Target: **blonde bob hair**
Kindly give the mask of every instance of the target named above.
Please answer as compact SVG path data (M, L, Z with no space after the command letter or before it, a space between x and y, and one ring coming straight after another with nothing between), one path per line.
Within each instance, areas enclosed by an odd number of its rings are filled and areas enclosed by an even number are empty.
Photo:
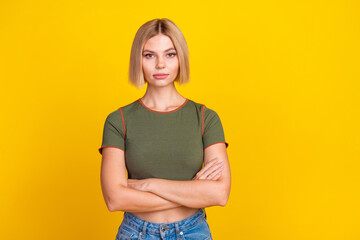
M186 41L182 33L175 23L170 20L166 18L160 19L154 19L147 22L140 27L137 32L133 41L131 51L129 69L129 82L139 88L145 85L146 80L144 78L142 66L142 59L143 49L145 44L147 40L157 35L162 34L168 36L172 41L178 56L179 64L179 71L175 80L173 81L177 81L179 85L184 84L190 81L189 56L188 46Z

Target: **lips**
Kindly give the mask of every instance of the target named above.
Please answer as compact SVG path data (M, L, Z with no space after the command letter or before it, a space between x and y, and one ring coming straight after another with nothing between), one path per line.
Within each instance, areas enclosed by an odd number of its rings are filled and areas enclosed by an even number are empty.
M170 74L158 73L160 74L155 74L152 76L166 76Z
M169 75L170 74L159 73L158 74L154 74L153 77L156 79L166 79Z

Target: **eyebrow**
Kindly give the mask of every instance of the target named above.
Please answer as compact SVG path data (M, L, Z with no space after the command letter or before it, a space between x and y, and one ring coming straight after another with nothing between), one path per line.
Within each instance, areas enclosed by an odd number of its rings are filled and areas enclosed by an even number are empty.
M146 50L144 50L143 53L145 52L149 52L154 53L154 51ZM165 52L172 50L176 50L173 48L168 48L170 49L165 50Z

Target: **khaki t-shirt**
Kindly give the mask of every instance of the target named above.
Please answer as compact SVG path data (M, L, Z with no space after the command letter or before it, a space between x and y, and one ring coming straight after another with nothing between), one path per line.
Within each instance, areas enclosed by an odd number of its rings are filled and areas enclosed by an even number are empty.
M102 148L107 147L114 147L125 151L125 161L129 179L160 178L174 180L191 180L202 167L204 153L204 149L216 143L224 143L228 148L228 144L225 140L223 128L218 114L204 105L200 104L188 99L180 106L174 110L166 112L154 111L147 107L139 99L110 113L107 117L104 125L102 145L98 150L102 155Z

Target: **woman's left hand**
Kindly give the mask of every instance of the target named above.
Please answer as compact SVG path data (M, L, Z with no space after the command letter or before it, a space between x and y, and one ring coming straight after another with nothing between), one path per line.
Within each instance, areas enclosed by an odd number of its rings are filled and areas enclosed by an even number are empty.
M148 191L148 187L147 189L150 180L148 179L127 179L127 181L128 187L141 191Z

